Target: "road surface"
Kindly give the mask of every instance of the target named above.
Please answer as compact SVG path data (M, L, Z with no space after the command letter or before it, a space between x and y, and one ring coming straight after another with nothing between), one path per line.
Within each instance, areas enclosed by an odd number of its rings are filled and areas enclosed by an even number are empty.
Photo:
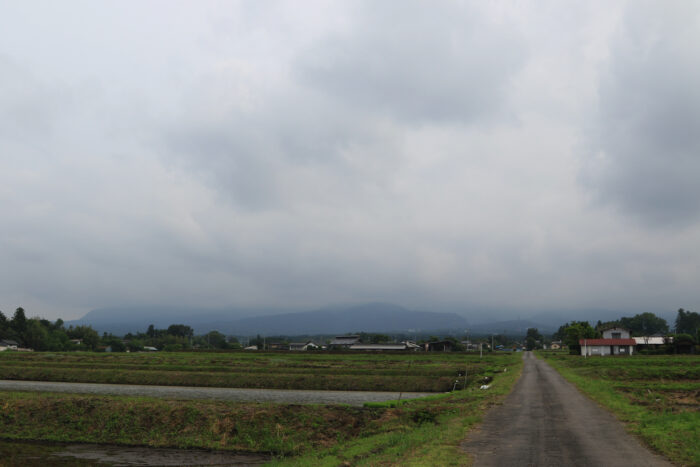
M470 435L462 444L462 449L472 456L475 467L504 466L577 466L611 467L624 466L672 466L669 462L651 452L632 436L627 434L619 421L582 394L546 363L534 357L531 352L525 352L522 376L502 405L495 408L487 414L481 427Z
M355 406L361 406L366 402L380 402L398 399L410 399L429 396L435 393L400 392L342 391L298 390L223 388L137 385L51 382L0 380L0 390L9 391L25 391L79 393L109 395L159 397L175 399L210 399L234 401L248 401L305 404L347 404Z

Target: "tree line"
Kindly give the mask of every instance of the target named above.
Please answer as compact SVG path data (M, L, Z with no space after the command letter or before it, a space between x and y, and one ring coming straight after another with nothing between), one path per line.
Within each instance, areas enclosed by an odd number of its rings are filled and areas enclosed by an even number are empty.
M149 346L158 350L186 350L194 348L225 349L234 349L240 347L235 337L228 337L217 331L212 331L203 335L195 336L192 327L182 324L174 324L165 329L157 329L151 324L144 333L128 334L123 337L116 336L110 333L103 333L101 337L98 332L90 326L85 325L65 327L63 319L58 319L54 322L36 317L27 319L25 309L18 307L10 319L0 310L0 340L13 341L20 347L28 348L38 351L77 351L81 350L94 351L109 349L111 351L140 351Z

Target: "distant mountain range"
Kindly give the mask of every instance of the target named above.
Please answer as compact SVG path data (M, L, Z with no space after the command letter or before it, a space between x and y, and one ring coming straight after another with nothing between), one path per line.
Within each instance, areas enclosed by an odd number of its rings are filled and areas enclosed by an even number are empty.
M173 324L183 324L191 326L197 335L216 330L228 335L247 336L259 334L264 335L300 335L339 334L351 332L412 333L422 334L432 332L452 333L461 336L467 329L471 335L497 333L524 335L528 327L536 327L542 332L551 332L552 328L525 320L504 321L486 324L470 325L465 317L456 313L414 311L391 303L368 303L359 305L337 306L311 311L281 313L274 310L223 309L219 310L176 307L138 307L104 308L91 311L78 320L68 321L66 325L90 325L101 333L108 332L120 335L145 331L150 324L161 329Z

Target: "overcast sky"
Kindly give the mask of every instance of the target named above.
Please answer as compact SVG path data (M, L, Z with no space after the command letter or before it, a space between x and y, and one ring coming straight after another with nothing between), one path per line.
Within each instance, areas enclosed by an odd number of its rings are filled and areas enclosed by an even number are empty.
M122 305L174 305L312 308L345 302L386 301L421 310L505 310L522 315L540 310L602 309L664 312L700 306L700 2L694 1L357 1L0 1L0 307L8 316L20 305L32 316L76 318L93 308Z

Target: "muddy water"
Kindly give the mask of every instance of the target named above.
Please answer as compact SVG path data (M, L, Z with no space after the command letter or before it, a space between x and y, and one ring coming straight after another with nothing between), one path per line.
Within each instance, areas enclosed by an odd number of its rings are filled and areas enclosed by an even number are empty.
M80 393L91 394L157 397L180 399L206 399L306 404L347 404L361 407L365 402L382 402L399 398L399 392L341 391L294 390L224 388L190 387L134 385L128 385L26 381L18 381L0 380L0 390ZM428 396L430 393L405 392L401 394L401 399L410 399Z
M237 453L196 450L185 450L79 444L50 444L30 442L0 440L0 466L5 467L17 466L38 467L59 466L57 467L118 466L251 466L260 465L270 460L269 456L258 454Z

